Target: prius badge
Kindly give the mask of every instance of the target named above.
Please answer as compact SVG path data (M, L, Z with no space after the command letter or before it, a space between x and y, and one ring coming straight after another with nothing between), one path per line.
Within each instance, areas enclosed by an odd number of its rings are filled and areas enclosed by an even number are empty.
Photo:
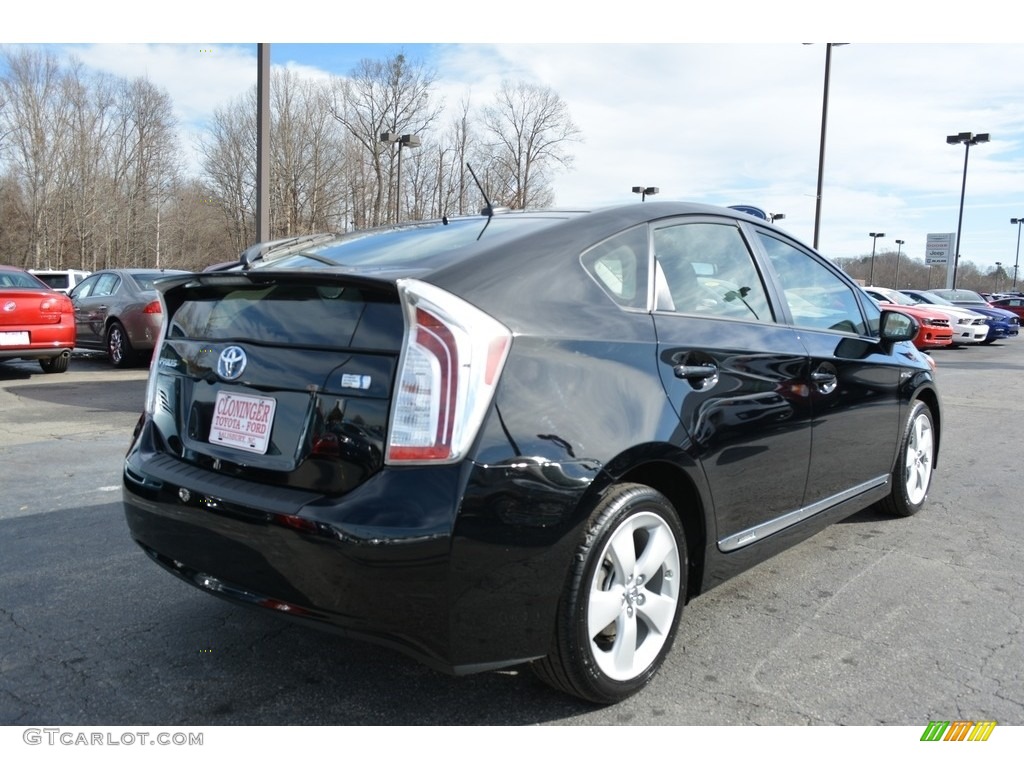
M224 349L219 356L217 364L217 372L220 377L225 380L232 381L237 379L242 375L247 363L247 358L246 354L242 348L238 346L231 346Z

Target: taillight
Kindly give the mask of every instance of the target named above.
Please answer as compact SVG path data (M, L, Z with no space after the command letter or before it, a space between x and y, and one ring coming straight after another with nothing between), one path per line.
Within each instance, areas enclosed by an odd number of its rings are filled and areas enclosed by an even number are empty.
M161 305L159 300L154 300L147 304L143 310L143 314L161 314L162 310Z
M453 462L463 459L476 436L492 398L511 343L511 333L506 327L474 306L439 288L416 280L399 280L398 285L406 321L405 337L397 376L390 422L387 455L387 463Z
M57 294L41 299L39 307L40 321L46 323L57 323L61 321L61 316L65 314L69 315L73 313L73 306L69 298L63 294Z

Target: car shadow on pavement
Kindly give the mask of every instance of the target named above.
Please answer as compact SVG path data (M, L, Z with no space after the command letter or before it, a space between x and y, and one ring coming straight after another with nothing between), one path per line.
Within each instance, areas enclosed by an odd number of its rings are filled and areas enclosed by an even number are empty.
M456 678L431 669L386 648L299 626L275 615L223 602L177 580L154 564L129 537L119 502L0 520L0 646L3 650L4 684L0 689L0 722L7 724L106 725L165 724L191 725L518 725L572 717L598 708L559 693L540 683L526 667Z

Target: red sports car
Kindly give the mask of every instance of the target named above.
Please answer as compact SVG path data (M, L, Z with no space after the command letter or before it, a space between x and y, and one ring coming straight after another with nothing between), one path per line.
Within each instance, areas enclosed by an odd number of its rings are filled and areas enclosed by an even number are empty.
M67 370L71 353L76 341L76 331L73 307L67 295L52 289L40 280L23 269L0 265L0 359L37 359L45 373L61 373Z
M929 305L920 306L916 305L912 306L882 301L876 295L872 297L882 308L901 312L914 318L921 328L913 340L914 346L921 350L947 347L951 345L953 340L953 324L950 316Z

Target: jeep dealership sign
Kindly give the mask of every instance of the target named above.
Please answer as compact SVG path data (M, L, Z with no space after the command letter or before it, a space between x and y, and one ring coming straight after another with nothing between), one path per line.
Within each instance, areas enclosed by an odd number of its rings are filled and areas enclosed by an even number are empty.
M931 265L946 264L952 260L951 257L955 243L955 233L931 233L927 235L925 265Z

